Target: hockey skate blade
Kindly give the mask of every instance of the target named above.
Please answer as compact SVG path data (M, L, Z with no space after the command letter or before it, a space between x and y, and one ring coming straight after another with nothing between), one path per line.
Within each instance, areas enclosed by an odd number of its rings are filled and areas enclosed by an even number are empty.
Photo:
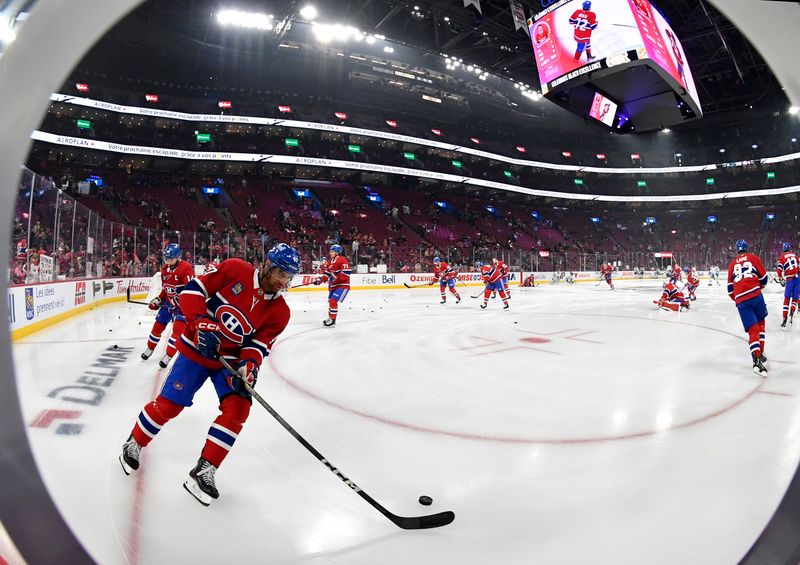
M209 506L213 499L209 495L202 491L194 480L190 479L185 481L183 485L186 491L190 493L200 503L205 506Z
M119 461L121 465L122 469L127 476L130 476L134 469L127 465L122 455L119 456Z
M767 370L762 371L756 366L753 367L753 372L757 375L763 378L767 378L768 374Z

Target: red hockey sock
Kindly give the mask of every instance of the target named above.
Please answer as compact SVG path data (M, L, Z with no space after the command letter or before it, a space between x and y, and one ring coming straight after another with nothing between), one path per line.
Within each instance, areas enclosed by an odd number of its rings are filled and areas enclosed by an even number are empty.
M484 292L484 301L488 301L489 300L491 296L492 290L487 287Z
M139 416L131 434L138 444L143 447L147 445L158 433L167 422L175 417L185 408L159 395L155 400L145 405Z
M453 295L457 298L460 298L458 291L453 287L451 287L450 290Z
M171 335L169 339L167 348L166 353L169 357L173 357L176 352L176 346L177 340L179 340L185 328L186 324L183 320L175 320L173 323Z
M147 347L150 349L155 349L166 326L157 321L156 321L153 326L147 342Z
M750 352L760 355L761 349L759 335L760 324L756 323L751 326L748 330Z
M762 355L765 350L765 320L761 320L758 324L759 330L759 344Z
M209 429L206 440L201 456L213 465L219 467L229 452L236 440L249 414L251 406L250 400L236 394L230 394L223 399L220 405L221 414L216 419Z
M329 316L331 320L336 320L338 313L338 303L337 301L333 299L329 299Z

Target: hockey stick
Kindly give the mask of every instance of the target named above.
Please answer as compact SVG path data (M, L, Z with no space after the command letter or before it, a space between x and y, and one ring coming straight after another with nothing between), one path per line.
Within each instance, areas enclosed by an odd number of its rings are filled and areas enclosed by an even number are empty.
M131 299L131 296L130 285L127 289L126 294L128 304L129 303L136 304L145 305L149 306L149 302L140 301Z
M403 283L406 288L415 288L427 286L434 286L430 283L422 283L411 285L407 283Z
M335 475L360 496L400 528L410 530L434 528L448 525L453 521L455 516L452 510L424 516L406 517L396 515L392 513L375 500L334 466L271 407L231 366L224 358L220 357L219 360L225 368L234 376L240 379L247 392L263 407L297 440Z

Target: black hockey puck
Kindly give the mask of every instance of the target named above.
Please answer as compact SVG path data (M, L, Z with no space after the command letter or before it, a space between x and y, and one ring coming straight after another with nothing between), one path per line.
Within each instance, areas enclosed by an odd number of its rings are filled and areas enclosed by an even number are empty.
M432 503L432 498L426 495L423 495L419 497L419 503L422 505L426 506L430 506Z
M116 344L115 344L113 345L113 349L116 349L114 350L118 349L118 345Z

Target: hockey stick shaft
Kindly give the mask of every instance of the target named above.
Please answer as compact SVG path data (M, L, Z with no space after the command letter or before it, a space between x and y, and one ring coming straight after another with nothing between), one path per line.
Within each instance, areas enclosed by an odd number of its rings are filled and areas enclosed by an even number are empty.
M219 361L234 377L239 378L247 392L302 445L334 474L363 499L399 527L405 529L426 529L444 526L452 522L455 516L451 510L431 515L412 517L404 517L393 514L370 496L332 464L269 405L225 359L220 356Z
M416 288L428 286L433 286L432 284L426 283L422 283L410 285L407 283L403 283L406 288Z
M128 287L126 293L127 302L130 303L135 304L146 305L150 306L148 302L140 301L131 299L131 294L130 287Z

